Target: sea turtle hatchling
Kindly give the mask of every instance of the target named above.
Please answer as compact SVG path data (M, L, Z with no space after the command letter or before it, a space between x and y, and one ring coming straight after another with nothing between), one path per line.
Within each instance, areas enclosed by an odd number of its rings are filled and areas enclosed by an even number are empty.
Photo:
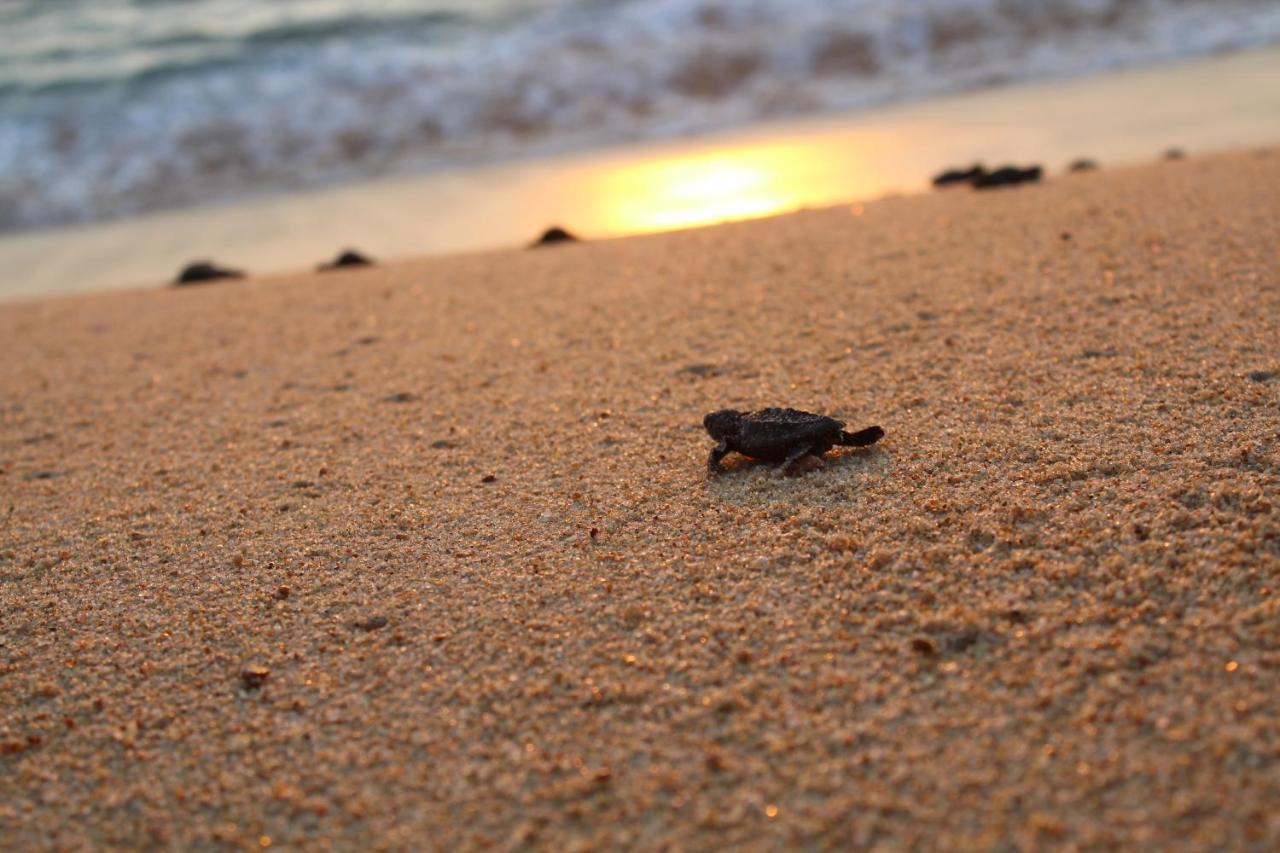
M711 451L708 460L708 470L712 475L721 472L720 460L731 450L758 460L782 463L783 473L792 473L797 463L807 455L819 456L837 445L860 447L872 445L885 434L880 426L873 426L851 433L844 430L845 423L833 418L789 408L766 408L745 413L734 410L721 410L705 415L703 424L710 436L718 442Z

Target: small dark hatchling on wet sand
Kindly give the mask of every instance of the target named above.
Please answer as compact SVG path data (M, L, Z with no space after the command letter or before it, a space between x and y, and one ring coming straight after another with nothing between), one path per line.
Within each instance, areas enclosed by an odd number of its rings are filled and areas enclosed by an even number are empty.
M722 410L705 415L703 423L708 433L718 444L709 452L708 474L721 473L720 460L731 451L759 460L782 463L783 474L793 473L798 463L807 456L820 456L836 445L859 447L872 445L885 434L880 426L873 426L851 433L844 430L845 423L833 418L789 408L768 408L745 413L734 410Z

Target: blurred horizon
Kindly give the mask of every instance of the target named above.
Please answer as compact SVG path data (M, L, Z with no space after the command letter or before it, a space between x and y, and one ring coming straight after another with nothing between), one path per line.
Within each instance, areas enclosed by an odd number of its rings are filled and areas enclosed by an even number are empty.
M438 254L509 249L527 244L551 224L561 224L587 240L696 227L834 205L871 212L876 199L924 190L940 168L976 162L1044 166L1048 181L1090 182L1090 177L1065 174L1068 164L1087 156L1106 170L1151 162L1173 146L1195 158L1212 152L1271 149L1280 141L1280 108L1273 81L1280 78L1280 46L1111 73L969 92L888 105L854 113L773 121L681 139L641 142L546 157L270 194L98 223L0 233L0 266L23 273L0 280L0 300L143 285L167 280L193 259L214 259L260 275L311 269L343 248L354 248L388 264Z
M292 0L269 4L236 0L12 0L0 12L0 230L96 221L396 175L409 175L832 113L1015 82L1075 76L1273 43L1280 39L1280 4L1253 0L940 0L908 4L882 0L393 0ZM699 178L733 182L732 174Z

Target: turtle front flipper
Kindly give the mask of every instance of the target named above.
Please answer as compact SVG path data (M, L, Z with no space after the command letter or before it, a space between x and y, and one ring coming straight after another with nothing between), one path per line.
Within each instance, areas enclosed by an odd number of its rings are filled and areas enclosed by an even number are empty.
M723 469L720 463L723 457L728 453L730 449L727 441L722 440L711 450L708 459L707 466L709 474L713 475L721 473Z

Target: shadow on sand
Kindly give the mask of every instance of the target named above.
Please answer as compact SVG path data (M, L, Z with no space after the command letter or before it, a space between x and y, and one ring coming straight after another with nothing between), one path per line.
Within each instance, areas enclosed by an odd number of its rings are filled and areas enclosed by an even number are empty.
M821 458L823 465L793 476L784 476L777 465L753 460L735 455L723 461L724 472L707 479L706 486L710 495L717 500L741 506L766 506L780 502L798 505L828 506L853 503L859 500L868 480L887 476L892 468L892 456L878 445L868 448L834 451Z

